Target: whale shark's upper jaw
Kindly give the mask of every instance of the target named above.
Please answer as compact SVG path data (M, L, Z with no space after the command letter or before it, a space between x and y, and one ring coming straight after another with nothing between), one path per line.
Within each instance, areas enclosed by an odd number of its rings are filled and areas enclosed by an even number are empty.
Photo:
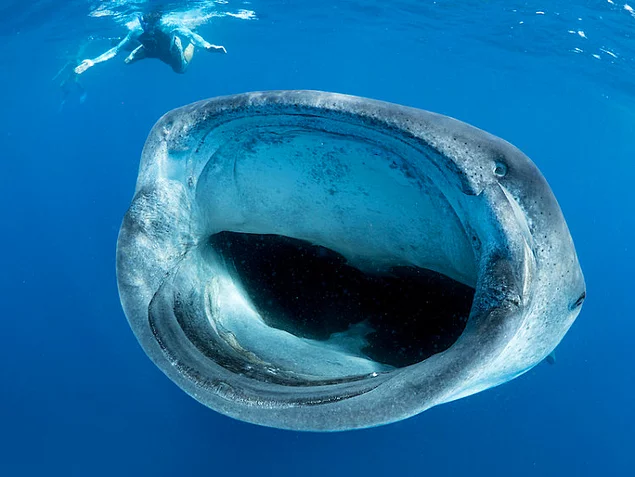
M121 228L117 252L118 283L125 312L144 350L168 376L199 401L227 415L263 425L302 430L345 430L392 422L515 378L539 362L556 346L577 316L584 298L584 282L567 227L547 183L530 160L512 145L473 127L442 115L356 97L311 91L281 91L238 95L200 102L168 113L154 126L144 149L135 196Z

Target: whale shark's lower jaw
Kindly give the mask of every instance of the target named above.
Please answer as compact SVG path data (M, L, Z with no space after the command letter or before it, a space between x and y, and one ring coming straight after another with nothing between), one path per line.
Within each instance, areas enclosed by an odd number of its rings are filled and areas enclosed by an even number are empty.
M166 114L151 130L143 154L135 196L121 228L117 251L117 274L122 303L130 324L145 351L168 376L193 397L219 412L256 424L300 430L344 430L390 423L510 380L537 364L557 345L578 314L584 295L584 282L566 224L547 183L530 160L510 144L473 127L441 115L357 97L310 91L282 91L245 94L199 102Z

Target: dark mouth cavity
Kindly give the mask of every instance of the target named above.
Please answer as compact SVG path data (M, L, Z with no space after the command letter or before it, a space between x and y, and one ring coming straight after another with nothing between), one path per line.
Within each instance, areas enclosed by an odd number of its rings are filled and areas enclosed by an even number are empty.
M222 232L210 237L210 245L223 259L234 280L240 282L254 306L268 326L283 330L302 338L326 340L334 333L345 332L355 326L363 334L367 344L360 350L371 360L398 368L418 363L451 347L464 331L471 308L475 290L435 271L414 267L394 267L379 274L364 272L349 265L343 256L327 248L297 239L277 235Z

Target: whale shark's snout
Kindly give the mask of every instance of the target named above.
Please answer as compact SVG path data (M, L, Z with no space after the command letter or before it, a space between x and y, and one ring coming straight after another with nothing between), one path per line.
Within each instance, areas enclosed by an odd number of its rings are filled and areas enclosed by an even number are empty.
M203 101L169 112L154 126L144 148L135 195L122 224L117 249L118 284L125 313L142 347L160 369L195 399L224 414L261 425L300 430L345 430L395 422L430 408L506 382L535 366L555 348L578 315L585 296L585 285L569 231L550 188L534 164L513 145L471 126L438 114L357 97L313 91L280 91L242 94Z

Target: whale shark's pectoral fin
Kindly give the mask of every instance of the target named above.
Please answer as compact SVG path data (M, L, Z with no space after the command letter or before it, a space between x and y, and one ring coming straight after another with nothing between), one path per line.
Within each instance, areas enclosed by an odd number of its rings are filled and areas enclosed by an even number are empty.
M551 365L555 365L556 363L556 354L554 349L544 360L544 361Z

